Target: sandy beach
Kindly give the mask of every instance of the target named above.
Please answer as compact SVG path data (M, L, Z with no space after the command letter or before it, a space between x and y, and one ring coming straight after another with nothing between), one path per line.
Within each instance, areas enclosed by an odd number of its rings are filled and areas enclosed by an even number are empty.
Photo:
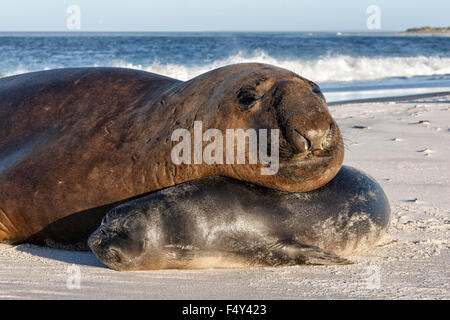
M371 175L382 185L391 203L392 215L391 224L386 235L372 251L350 257L353 265L320 267L314 266L220 270L169 270L157 271L117 272L104 267L92 253L51 249L28 245L10 246L0 244L0 299L450 299L450 266L449 245L450 221L450 99L449 95L420 98L404 101L370 102L330 106L330 111L337 121L343 133L346 149L344 164L359 168ZM67 284L72 266L79 267L80 275L80 288L68 288Z

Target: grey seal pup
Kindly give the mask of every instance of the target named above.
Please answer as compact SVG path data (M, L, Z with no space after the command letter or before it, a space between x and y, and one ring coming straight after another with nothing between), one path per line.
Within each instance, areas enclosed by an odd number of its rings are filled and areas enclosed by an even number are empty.
M388 200L380 185L371 177L353 167L343 166L335 178L319 189L303 193L295 193L276 190L225 177L208 177L174 186L116 207L107 213L98 229L89 237L88 245L97 257L106 265L115 270L210 268L223 268L257 266L278 266L307 264L320 265L349 263L342 255L349 255L357 251L374 245L387 228L390 217L390 209Z

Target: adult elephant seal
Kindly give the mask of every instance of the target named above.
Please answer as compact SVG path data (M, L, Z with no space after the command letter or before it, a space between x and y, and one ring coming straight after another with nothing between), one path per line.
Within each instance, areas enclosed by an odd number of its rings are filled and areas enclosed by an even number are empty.
M333 178L340 168L343 157L342 142L338 127L328 112L326 103L317 85L289 71L265 64L239 64L217 69L185 82L146 72L116 68L83 68L54 70L24 74L0 79L0 242L18 243L23 241L38 242L49 241L64 243L85 242L91 232L96 228L107 211L121 203L159 189L208 176L226 176L281 190L299 192L318 188ZM262 164L173 164L170 150L179 142L171 142L171 136L175 129L184 128L193 133L195 120L203 121L203 130L214 128L224 132L228 129L280 129L280 167L275 175L261 175Z
M381 187L374 179L351 167L343 166L335 178L323 187L307 193L293 193L275 190L224 177L210 177L182 184L156 192L148 196L119 206L108 212L99 228L92 234L88 242L91 249L104 264L116 270L136 270L140 269L238 267L253 265L340 264L349 262L335 254L347 255L374 244L383 233L389 223L390 211L388 201Z

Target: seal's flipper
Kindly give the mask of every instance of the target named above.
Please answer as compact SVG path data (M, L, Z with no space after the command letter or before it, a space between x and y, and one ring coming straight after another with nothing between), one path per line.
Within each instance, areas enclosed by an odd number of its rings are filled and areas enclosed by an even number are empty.
M305 264L310 265L332 265L339 264L337 265L353 264L348 260L326 251L316 246L303 244L291 239L285 239L278 241L270 248L271 253L279 256L283 256L283 260L282 264L293 265Z

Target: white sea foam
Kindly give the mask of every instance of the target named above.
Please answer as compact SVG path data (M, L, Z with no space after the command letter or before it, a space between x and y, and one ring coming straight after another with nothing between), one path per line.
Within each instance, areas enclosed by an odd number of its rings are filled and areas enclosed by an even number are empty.
M161 63L157 60L148 65L134 64L124 60L118 60L102 64L102 66L108 66L122 67L143 70L156 73L183 80L187 80L206 72L229 64L254 62L272 64L292 71L302 76L319 83L332 82L368 81L394 77L406 77L440 75L450 74L450 57L428 56L400 57L353 57L346 55L333 55L323 56L311 59L292 58L288 59L276 58L261 50L256 50L251 54L240 52L229 57L198 65L170 64ZM37 70L28 70L26 66L20 65L14 71L6 72L2 76L8 76ZM47 66L44 70L49 69Z
M379 57L375 58L365 57L353 57L345 55L329 56L319 57L313 60L295 59L278 59L273 57L262 51L256 51L251 55L247 55L242 52L224 59L215 61L197 66L190 66L175 64L162 64L157 61L150 65L137 65L122 61L116 61L114 65L120 67L124 67L143 70L156 73L183 80L187 80L213 69L231 64L238 63L254 62L271 64L291 70L300 75L317 82L354 81L374 80L393 77L405 77L439 75L450 74L450 57L427 56L407 57Z

